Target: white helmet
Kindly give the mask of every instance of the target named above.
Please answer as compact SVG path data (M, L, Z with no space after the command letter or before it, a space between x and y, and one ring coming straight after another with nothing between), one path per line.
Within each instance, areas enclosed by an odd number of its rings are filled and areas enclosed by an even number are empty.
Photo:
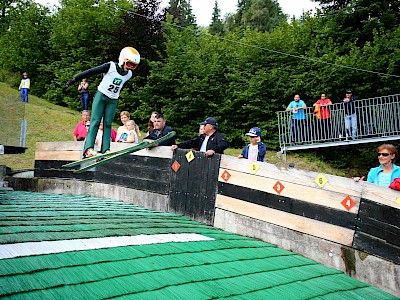
M122 67L126 66L127 69L135 69L140 62L140 55L138 51L134 48L132 47L126 47L121 50L119 57L119 65Z

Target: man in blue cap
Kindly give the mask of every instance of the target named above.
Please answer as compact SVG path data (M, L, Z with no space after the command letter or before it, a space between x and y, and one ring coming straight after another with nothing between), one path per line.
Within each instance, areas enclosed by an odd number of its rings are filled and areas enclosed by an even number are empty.
M251 161L259 161L263 162L266 154L266 146L265 144L261 142L261 136L262 134L260 128L256 127L252 127L246 135L249 136L250 144L246 145L242 152L238 157L239 158L245 158L250 160Z
M217 129L218 124L216 119L209 117L203 122L199 124L204 126L204 133L192 139L188 140L176 145L172 145L172 151L178 148L187 149L199 149L200 152L205 152L206 156L211 156L216 153L223 154L224 150L228 147L228 143L222 135Z

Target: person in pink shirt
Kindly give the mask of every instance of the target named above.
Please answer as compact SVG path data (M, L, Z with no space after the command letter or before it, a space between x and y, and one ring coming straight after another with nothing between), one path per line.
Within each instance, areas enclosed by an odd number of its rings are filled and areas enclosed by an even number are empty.
M320 115L319 119L319 123L317 129L317 136L322 140L326 140L331 138L331 117L329 107L332 103L330 99L328 98L326 93L322 93L320 98L317 102L312 105L314 106L318 106Z
M89 111L85 110L83 111L82 112L82 121L79 121L75 128L73 132L73 135L74 141L84 141L87 135L87 131L88 133L86 126L85 126L87 121L90 121L90 115Z

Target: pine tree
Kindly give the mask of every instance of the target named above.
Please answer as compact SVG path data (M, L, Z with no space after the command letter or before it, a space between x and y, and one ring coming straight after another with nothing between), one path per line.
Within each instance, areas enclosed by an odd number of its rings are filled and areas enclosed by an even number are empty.
M209 28L209 32L214 35L217 34L223 34L223 25L222 21L220 17L221 12L218 6L218 0L215 0L215 5L214 5L212 17L210 26Z
M173 18L174 23L177 19L178 26L179 25L184 27L192 25L196 25L196 20L194 15L193 14L192 10L191 1L189 0L170 0L169 4L169 8L167 10L173 17Z

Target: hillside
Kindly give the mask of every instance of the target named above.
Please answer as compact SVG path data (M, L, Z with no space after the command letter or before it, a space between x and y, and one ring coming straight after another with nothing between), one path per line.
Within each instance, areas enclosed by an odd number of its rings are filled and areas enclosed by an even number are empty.
M0 155L0 165L5 165L14 170L34 169L34 164L35 146L36 142L67 141L72 141L72 133L76 124L80 119L80 113L71 109L53 104L43 99L30 95L29 101L25 106L25 118L27 121L27 129L26 144L27 150L24 154L12 155ZM319 160L315 155L309 154L307 155L295 153L289 153L287 157L287 161L283 162L281 158L276 156L276 151L268 150L266 159L271 163L284 167L294 164L296 168L339 175L345 174L345 171L332 168L325 162ZM3 117L1 124L3 128L0 133L0 141L8 140L10 130L7 131L3 129L11 126L3 126L4 116L13 117L17 112L11 111L7 104L6 99L19 99L19 92L5 84L0 82L0 117ZM236 156L241 153L241 149L228 149L225 154ZM17 124L12 130L19 133L19 127ZM115 129L119 124L114 124ZM23 103L19 107L23 109ZM268 146L268 141L265 141Z

